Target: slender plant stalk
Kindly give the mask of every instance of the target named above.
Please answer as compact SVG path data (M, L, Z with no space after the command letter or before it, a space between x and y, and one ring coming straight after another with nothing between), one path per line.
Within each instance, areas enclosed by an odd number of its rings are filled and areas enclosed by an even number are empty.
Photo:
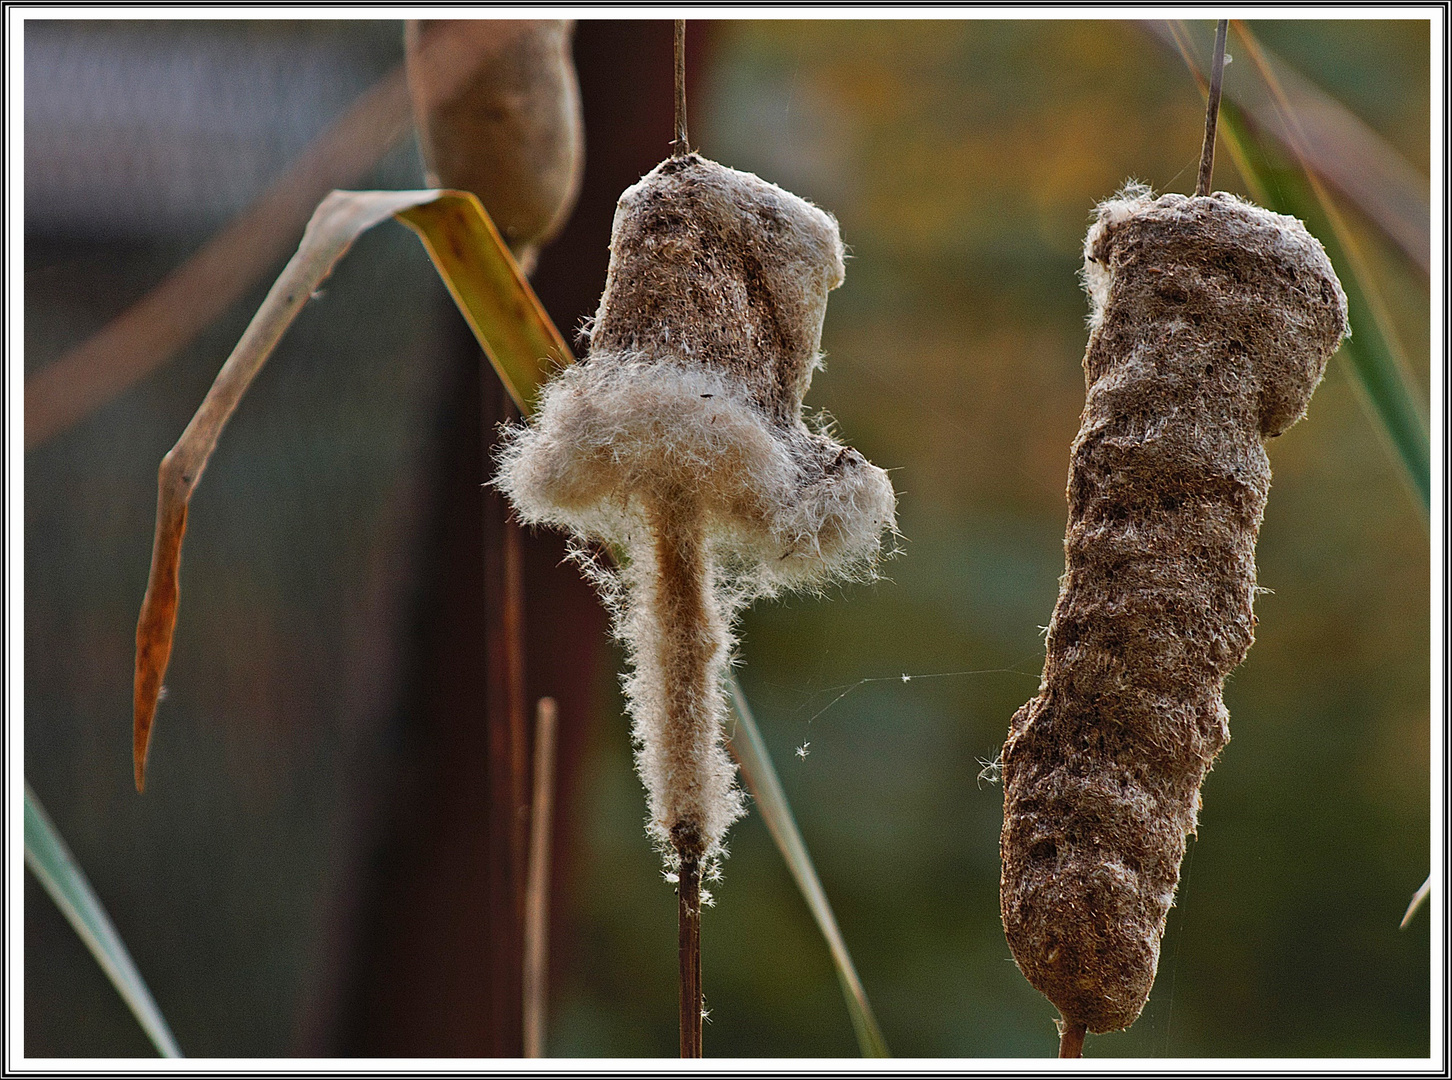
M680 858L678 873L680 1052L681 1059L703 1057L702 1034L703 998L701 976L700 928L701 910L699 841L693 843L684 837L677 840L677 851Z
M1210 194L1223 75L1228 19L1221 19L1217 25L1214 54L1206 114L1202 154L1195 192L1196 197L1203 197Z
M675 137L672 143L672 155L678 157L689 153L687 122L685 65L685 19L674 20L674 71Z
M495 1022L491 1024L495 1056L522 1056L523 947L528 841L529 807L528 729L524 663L524 607L520 528L512 519L501 495L486 489L483 508L486 521L484 544L487 670L486 711L488 725L489 844L490 983ZM499 401L499 421L509 421L517 415L506 394L496 390ZM489 423L482 453L486 468L492 456L492 435L499 425Z
M691 492L681 491L650 515L657 567L658 592L653 606L659 622L658 653L641 661L658 665L663 675L665 723L666 757L683 765L698 758L700 743L710 740L715 722L708 705L714 694L715 640L701 630L712 622L713 602L709 585L703 523L699 516L688 513L693 501ZM678 874L680 1056L702 1057L702 996L700 946L701 895L700 878L705 841L700 820L686 814L669 830Z
M554 771L556 751L557 705L553 698L545 697L537 702L534 750L533 791L530 825L530 848L524 921L523 1020L524 1057L544 1057L548 962L548 927L551 839L554 799Z
M701 901L700 882L702 839L698 828L686 821L674 827L671 834L678 865L679 1050L681 1059L702 1057L702 1019L703 1007L700 942ZM678 544L666 529L657 532L657 557L660 563L661 599L668 610L679 606L687 616L685 626L698 626L695 609L705 601L706 581L699 536ZM671 144L673 158L689 154L685 66L685 19L674 21L674 104L675 136ZM674 686L668 688L668 727L679 736L696 732L694 708L708 687ZM709 657L682 657L684 664L669 664L669 669L694 671L709 678ZM680 641L666 628L664 639L678 645L684 653L700 643Z
M1058 1055L1061 1059L1068 1058L1073 1059L1082 1057L1082 1051L1087 1029L1083 1023L1071 1023L1063 1020L1060 1027L1060 1041Z

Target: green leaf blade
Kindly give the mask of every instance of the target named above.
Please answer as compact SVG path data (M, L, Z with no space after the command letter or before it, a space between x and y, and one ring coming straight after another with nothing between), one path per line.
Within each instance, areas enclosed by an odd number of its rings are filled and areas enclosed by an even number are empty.
M104 971L162 1057L179 1058L184 1056L125 946L89 882L27 783L24 791L25 862Z
M728 684L736 731L728 742L737 758L745 782L814 919L828 945L862 1055L873 1059L891 1056L837 924L836 919L799 830L764 741L737 680L732 675Z

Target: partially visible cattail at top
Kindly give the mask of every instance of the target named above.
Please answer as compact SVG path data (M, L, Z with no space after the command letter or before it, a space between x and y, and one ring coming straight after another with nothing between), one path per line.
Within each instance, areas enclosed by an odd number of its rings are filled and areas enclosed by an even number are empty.
M574 207L583 174L583 126L579 88L571 54L573 23L567 20L408 20L405 27L406 63L420 145L431 184L471 191L478 196L526 272L533 267L538 250L558 233Z
M1062 1011L1067 1057L1085 1033L1122 1029L1137 1018L1149 994L1188 836L1196 828L1201 782L1230 735L1221 686L1253 642L1256 538L1270 487L1266 443L1300 419L1346 329L1346 301L1324 249L1298 222L1222 193L1192 198L1132 186L1102 205L1085 242L1084 282L1093 306L1085 365L1087 399L1070 462L1066 570L1049 629L1041 692L1014 715L1003 753L1002 916L1009 943L1022 972Z

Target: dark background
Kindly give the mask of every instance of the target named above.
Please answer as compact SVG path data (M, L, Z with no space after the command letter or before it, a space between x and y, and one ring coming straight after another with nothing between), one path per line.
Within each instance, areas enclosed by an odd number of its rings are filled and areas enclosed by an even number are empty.
M264 281L169 364L25 458L25 774L94 883L189 1056L448 1056L489 1054L481 579L483 444L500 406L468 335L412 233L388 223L363 238L282 342L224 436L192 507L178 635L143 798L132 790L129 737L133 631L149 563L156 471L265 291ZM1204 106L1182 63L1132 22L773 22L692 24L692 137L705 154L783 185L837 213L853 257L826 319L827 366L809 396L871 460L894 470L905 549L878 584L760 606L744 619L741 676L891 1048L902 1057L1047 1056L1054 1012L1013 967L997 918L999 788L980 778L1017 706L1034 692L1062 560L1065 467L1083 399L1080 246L1092 206L1133 175L1164 191L1192 188ZM1426 525L1339 357L1302 423L1271 447L1275 482L1261 537L1258 644L1225 689L1234 738L1209 779L1150 1005L1129 1033L1089 1039L1089 1056L1420 1057L1429 1053L1429 916L1396 926L1429 865L1430 553ZM398 23L29 23L26 30L25 371L35 372L140 297L247 203L360 92L402 59ZM553 909L550 1054L595 1057L673 1055L675 1047L675 899L643 834L644 809L599 608L543 533L527 543L530 693L561 697L563 754ZM740 824L703 933L708 1056L855 1056L856 1047L826 950L755 812ZM567 335L598 301L615 196L669 151L670 24L583 21L575 38L588 142L584 193L566 233L542 255L535 287ZM1251 23L1265 44L1349 107L1424 176L1430 162L1427 23ZM25 879L25 1051L32 1056L146 1056L146 1040L43 891ZM1429 376L1428 281L1351 209L1425 395ZM382 161L364 186L419 187L423 172L412 140ZM1223 154L1215 186L1244 190ZM1238 55L1226 80L1252 75Z

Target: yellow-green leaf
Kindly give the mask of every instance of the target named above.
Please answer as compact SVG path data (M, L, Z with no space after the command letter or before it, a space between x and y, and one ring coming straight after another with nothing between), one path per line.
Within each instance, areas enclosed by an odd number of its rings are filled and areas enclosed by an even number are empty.
M430 201L399 212L396 217L419 234L441 277L512 398L526 416L532 411L539 389L552 371L573 360L570 350L548 316L477 198L470 193L449 191Z

